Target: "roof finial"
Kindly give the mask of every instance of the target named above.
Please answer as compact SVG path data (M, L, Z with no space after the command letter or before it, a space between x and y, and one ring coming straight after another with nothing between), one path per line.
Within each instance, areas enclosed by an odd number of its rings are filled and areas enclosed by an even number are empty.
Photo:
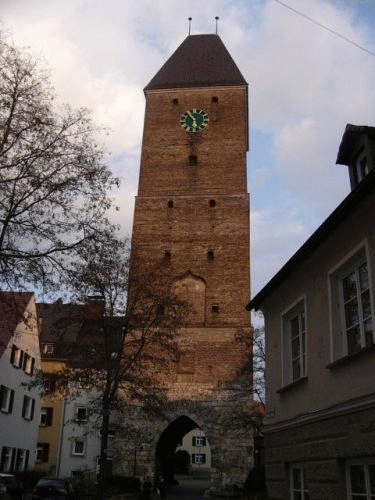
M219 16L215 16L216 24L216 35L218 32L218 24Z
M189 25L188 35L190 36L191 28L191 24L192 18L190 17L188 17Z

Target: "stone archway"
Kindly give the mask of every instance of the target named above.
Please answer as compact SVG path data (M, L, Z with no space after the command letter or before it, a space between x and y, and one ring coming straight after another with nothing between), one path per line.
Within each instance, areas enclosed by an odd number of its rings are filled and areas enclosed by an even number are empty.
M172 485L174 481L174 469L173 465L174 457L174 453L178 444L187 433L196 428L199 427L195 421L185 415L177 418L171 423L168 426L161 435L157 443L155 456L156 462L156 476L162 476Z

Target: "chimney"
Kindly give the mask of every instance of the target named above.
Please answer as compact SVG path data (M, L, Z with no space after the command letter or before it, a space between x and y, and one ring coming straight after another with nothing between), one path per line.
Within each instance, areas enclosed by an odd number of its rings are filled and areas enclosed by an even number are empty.
M105 310L105 300L103 296L90 296L86 298L85 309L85 318L91 320L98 320L102 318L104 314Z

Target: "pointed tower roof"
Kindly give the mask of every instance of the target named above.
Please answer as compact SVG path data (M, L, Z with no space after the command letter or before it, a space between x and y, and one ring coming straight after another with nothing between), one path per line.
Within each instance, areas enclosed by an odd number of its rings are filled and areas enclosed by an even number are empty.
M159 89L182 88L210 86L220 86L247 85L247 83L218 35L214 34L206 34L204 35L191 35L187 37L144 89L145 91Z

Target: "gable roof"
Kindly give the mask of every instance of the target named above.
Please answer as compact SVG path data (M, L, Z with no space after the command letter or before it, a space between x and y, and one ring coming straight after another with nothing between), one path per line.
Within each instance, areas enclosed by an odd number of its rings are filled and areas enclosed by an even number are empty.
M181 88L211 86L219 86L248 85L219 36L215 34L205 34L203 35L190 35L187 37L144 89L145 91L159 89Z
M3 354L20 321L24 319L24 313L30 301L33 296L33 292L0 292L0 357Z
M249 303L246 307L247 311L255 310L259 310L263 301L297 268L323 243L344 220L352 214L359 204L364 199L375 190L375 169L372 169L366 176L357 186L330 215L279 271Z

